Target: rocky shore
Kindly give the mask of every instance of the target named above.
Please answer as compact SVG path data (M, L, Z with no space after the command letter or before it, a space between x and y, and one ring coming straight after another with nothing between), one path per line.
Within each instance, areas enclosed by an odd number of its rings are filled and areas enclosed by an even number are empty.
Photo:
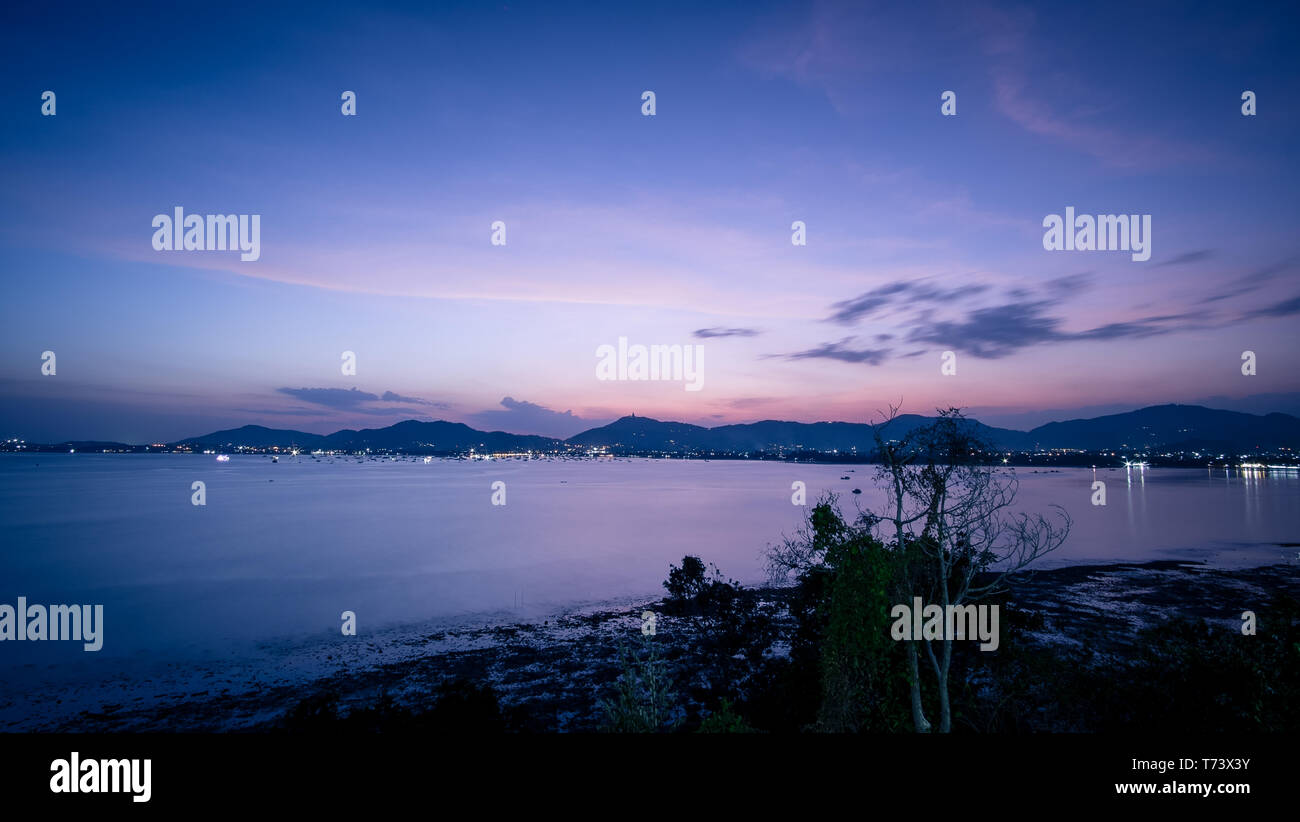
M63 710L14 712L22 707L9 700L7 731L212 731L263 732L295 728L305 711L324 705L335 718L383 705L416 715L433 707L449 682L491 689L511 730L543 732L597 731L603 718L599 700L611 696L622 667L620 652L653 644L686 710L701 716L716 707L699 701L718 686L721 673L744 679L758 664L788 655L795 619L790 608L795 588L746 589L744 594L768 627L761 647L720 660L705 636L713 628L700 616L666 614L662 601L568 613L544 621L431 631L407 629L362 642L346 655L335 644L330 653L309 646L278 650L274 666L178 670L176 683L153 680L155 695L137 691L112 700L113 682L86 689L84 709L72 698ZM1300 564L1282 564L1242 570L1216 570L1199 564L1172 561L1071 567L1039 572L1013 583L1006 605L1033 616L1031 629L1005 624L1003 630L1021 630L1020 647L1088 649L1098 661L1132 656L1141 631L1177 616L1201 619L1226 631L1239 631L1245 610L1267 620L1266 605L1280 594L1300 599ZM654 637L643 635L643 612L655 612Z

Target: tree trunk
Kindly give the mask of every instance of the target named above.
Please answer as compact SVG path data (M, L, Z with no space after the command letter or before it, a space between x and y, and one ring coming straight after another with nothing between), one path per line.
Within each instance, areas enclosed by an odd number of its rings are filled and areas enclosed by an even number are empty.
M949 537L946 527L947 506L946 485L944 491L939 494L939 526L938 537L939 583L943 613L946 617L950 604L949 578L951 570L947 548ZM943 640L942 662L936 666L937 688L940 706L940 733L949 733L951 729L951 714L948 683L952 649L952 636L946 636Z
M931 725L924 716L920 690L920 680L918 667L918 655L916 646L917 640L907 642L910 677L910 685L911 705L914 728L917 733L928 733L931 729Z
M940 721L939 732L944 734L951 732L951 715L948 684L952 650L952 638L946 638L943 643L943 651L938 680L938 691L940 706Z

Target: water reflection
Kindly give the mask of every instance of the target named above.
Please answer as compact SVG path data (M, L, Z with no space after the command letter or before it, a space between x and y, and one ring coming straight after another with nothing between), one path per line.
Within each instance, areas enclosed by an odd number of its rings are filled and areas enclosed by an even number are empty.
M564 462L404 460L316 462L236 456L221 465L201 456L77 456L41 455L39 470L26 457L0 458L0 575L13 593L111 605L117 642L150 645L164 633L190 639L216 633L260 636L337 628L338 613L345 607L368 615L371 624L519 610L529 617L587 601L660 595L669 564L695 554L748 585L764 583L765 549L796 531L822 493L837 493L846 515L886 505L886 495L874 486L874 467L773 462L617 460ZM1264 469L1173 469L1136 464L1125 468L1014 469L1020 482L1016 510L1048 514L1052 505L1062 505L1075 522L1065 546L1043 559L1039 567L1162 559L1202 560L1227 568L1287 561L1297 553L1283 543L1300 543L1300 473ZM189 502L189 484L205 477L210 507L199 513ZM493 509L487 490L496 479L509 483L509 505ZM1112 495L1108 506L1092 506L1091 479L1105 479ZM793 481L806 482L807 507L790 504ZM1125 495L1117 494L1120 471L1125 477Z

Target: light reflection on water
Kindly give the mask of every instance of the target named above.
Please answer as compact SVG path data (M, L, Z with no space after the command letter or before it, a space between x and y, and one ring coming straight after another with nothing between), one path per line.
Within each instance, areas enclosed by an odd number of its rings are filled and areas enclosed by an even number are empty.
M541 616L581 603L660 596L669 564L695 553L746 584L762 583L765 547L797 529L806 510L790 504L792 481L805 481L810 504L824 491L837 491L847 510L881 504L872 466L674 460L508 461L379 460L236 457L226 464L198 455L19 455L0 457L0 602L104 603L107 627L104 655L191 645L196 652L224 644L338 631L340 612L354 610L362 627L427 620ZM1067 544L1042 562L1044 567L1100 562L1192 559L1230 568L1297 560L1300 531L1300 475L1285 472L1149 468L1141 469L1016 469L1020 482L1019 509L1042 512L1061 504L1075 521ZM70 643L5 643L0 648L0 666L44 653L64 655ZM1091 505L1093 476L1107 484L1107 506ZM491 482L507 482L507 506L491 506ZM189 504L193 480L207 483L207 506Z

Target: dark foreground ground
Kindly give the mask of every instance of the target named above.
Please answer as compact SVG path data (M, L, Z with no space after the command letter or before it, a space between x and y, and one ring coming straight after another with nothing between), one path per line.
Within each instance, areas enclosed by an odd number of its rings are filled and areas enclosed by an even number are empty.
M678 613L666 602L561 616L540 622L419 634L368 643L344 670L239 688L194 692L169 701L87 710L53 724L22 722L8 730L329 732L350 731L457 731L582 732L606 729L610 718L601 701L615 697L626 651L644 658L652 647L660 662L677 730L695 730L711 715L725 727L787 732L812 729L818 689L805 658L800 667L797 588L745 589L732 617ZM1288 598L1300 600L1300 564L1225 571L1177 561L1076 567L1041 572L1015 582L1003 602L1000 650L985 655L960 642L954 668L955 732L1111 731L1175 725L1180 711L1223 731L1290 729L1294 714L1280 716L1269 701L1283 697L1271 680L1292 675L1300 643L1241 635L1242 613L1249 610L1276 631ZM643 611L655 612L654 637L643 635Z
M309 730L324 717L326 726L353 711L358 724L389 727L435 711L438 727L475 723L496 715L490 702L499 700L500 728L533 731L597 731L607 720L599 700L610 697L622 670L621 650L644 652L650 642L662 659L686 727L719 708L722 694L739 700L764 686L764 668L788 659L795 621L791 613L792 588L749 590L754 614L768 623L757 633L760 646L726 634L746 631L746 625L723 626L704 616L666 615L664 603L490 629L468 638L484 646L377 667L363 673L319 680L291 712L262 726ZM1142 633L1179 618L1200 619L1227 641L1239 641L1244 610L1266 620L1278 594L1300 599L1300 566L1282 565L1223 572L1175 561L1068 568L1038 573L1014 585L1003 607L1019 616L1002 624L1002 635L1012 643L1006 654L1091 666L1100 673L1135 657L1149 638ZM1063 710L1043 727L1018 729L1075 730L1070 710ZM644 610L655 611L655 634L647 640L642 631Z

